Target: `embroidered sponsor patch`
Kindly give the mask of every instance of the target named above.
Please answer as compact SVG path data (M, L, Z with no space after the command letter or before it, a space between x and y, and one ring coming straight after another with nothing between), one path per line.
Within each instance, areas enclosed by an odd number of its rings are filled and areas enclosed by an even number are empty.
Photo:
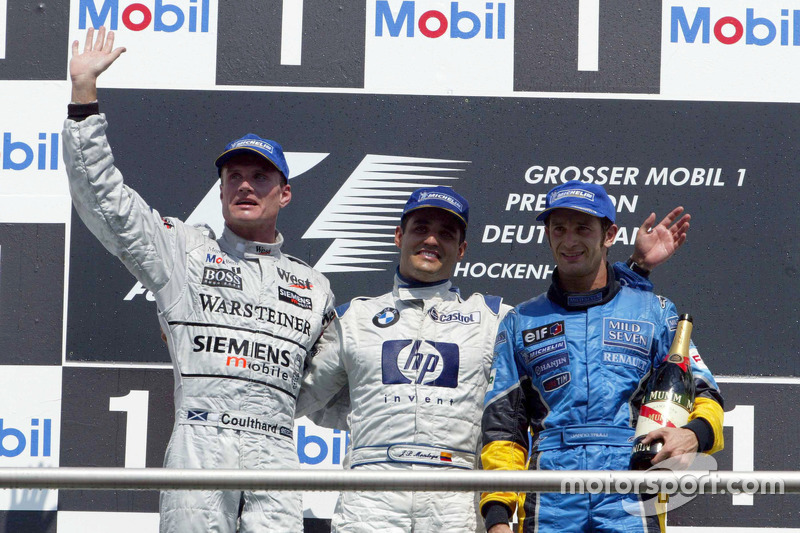
M385 341L382 346L381 362L382 383L386 385L405 384L414 383L433 387L456 388L458 384L458 378L460 363L460 353L458 344L424 340L415 340L408 339Z
M597 293L585 295L569 295L567 298L567 305L571 307L582 306L586 306L594 304L601 302L604 297L603 292L597 292Z
M203 421L207 421L208 419L209 412L205 411L201 411L189 410L187 413L187 420Z
M379 328L385 328L393 325L400 319L400 312L395 308L391 307L387 307L373 316L372 323Z
M611 346L628 348L644 355L648 355L651 347L655 326L649 322L629 320L613 318L604 318L603 343L604 346Z
M633 367L641 371L646 371L649 365L648 361L636 355L611 352L607 352L603 351L603 362L607 364L612 364Z
M280 300L303 309L310 310L312 309L312 303L311 298L298 295L298 294L283 287L278 286L278 295Z
M240 269L237 266L230 270L224 269L217 269L205 266L202 280L202 284L209 286L230 288L238 290L242 290L242 277L240 273Z
M522 338L524 346L528 346L539 343L547 339L562 335L565 333L564 321L559 321L536 328L522 331Z
M434 308L429 311L430 318L436 322L443 323L458 322L464 324L477 324L481 322L481 313L477 311L468 314L464 314L458 311L447 313L440 313Z
M533 366L533 370L537 376L559 369L569 364L570 360L567 352L561 352L542 359Z
M678 317L676 316L671 316L667 318L667 324L670 331L674 331L677 329Z
M504 331L500 331L497 335L495 341L495 347L507 343L507 333Z
M691 360L694 362L695 366L701 369L708 370L708 368L702 359L698 351L695 346L690 346L689 355Z
M579 189L569 189L571 190L560 191L552 194L550 199L551 203L566 197L573 197L585 199L590 201L594 201L595 195L593 192L587 190Z
M543 387L546 392L550 392L560 388L569 383L571 379L571 374L569 371L564 373L558 374L548 379L543 382Z
M557 351L566 351L566 340L561 340L523 353L527 362L532 362L539 358Z
M228 265L232 262L224 253L219 250L214 250L212 249L206 253L206 257L205 262L210 264L221 265Z

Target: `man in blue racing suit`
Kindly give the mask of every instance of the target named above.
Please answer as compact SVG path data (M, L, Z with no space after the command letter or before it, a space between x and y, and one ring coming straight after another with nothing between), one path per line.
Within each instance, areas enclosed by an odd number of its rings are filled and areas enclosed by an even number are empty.
M627 470L632 438L646 379L669 350L678 320L675 305L661 296L619 285L607 261L607 251L616 238L615 210L603 187L573 181L556 187L548 193L545 210L536 219L545 221L546 234L557 265L550 290L513 308L501 323L495 343L495 355L482 418L483 451L481 456L484 469L524 470L528 457L529 430L535 439L528 468L546 470ZM488 533L511 532L508 523L519 501L519 532L607 531L646 532L663 530L663 516L647 516L638 495L530 493L519 499L515 493L484 493L480 504ZM686 453L719 451L722 447L722 398L713 377L692 344L690 352L698 396L688 424L680 428L664 428L648 433L648 441L663 439L664 445L654 462Z

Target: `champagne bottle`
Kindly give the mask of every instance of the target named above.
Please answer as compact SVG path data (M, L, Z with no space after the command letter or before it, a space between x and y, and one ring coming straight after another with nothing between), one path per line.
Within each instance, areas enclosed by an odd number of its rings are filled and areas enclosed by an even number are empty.
M685 425L694 406L695 394L695 385L692 374L689 356L689 349L693 323L691 315L685 314L680 316L672 345L662 364L656 369L647 384L637 422L630 464L631 470L645 470L653 466L651 461L663 446L663 441L658 440L645 445L641 442L649 432L662 427L681 427Z

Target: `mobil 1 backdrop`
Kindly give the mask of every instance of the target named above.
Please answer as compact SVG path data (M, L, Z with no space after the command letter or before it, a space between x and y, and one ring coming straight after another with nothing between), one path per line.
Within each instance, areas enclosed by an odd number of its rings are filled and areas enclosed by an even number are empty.
M782 445L798 432L797 411L787 399L799 386L774 377L799 375L797 301L798 242L794 234L800 187L796 178L795 139L800 135L797 105L669 101L449 97L242 92L101 90L100 100L110 122L109 139L127 182L161 213L221 228L214 158L226 142L250 131L280 140L289 154L293 200L278 220L289 252L328 274L340 304L359 294L375 295L389 290L396 262L391 236L406 195L419 185L450 184L472 201L467 256L456 268L455 282L463 292L495 293L514 305L547 289L553 261L534 213L553 184L576 177L604 184L616 202L621 233L610 257L622 261L630 254L638 225L653 210L660 218L675 205L684 205L693 217L689 240L676 257L652 275L657 290L695 317L695 340L712 371L725 376L762 376L757 381L724 378L722 388L728 398L727 449L718 456L721 470L797 469L796 463ZM77 363L168 363L167 351L159 340L154 302L116 260L106 253L72 213L66 361ZM702 497L670 514L671 525L784 527L800 525L796 496L757 496L750 500L723 495ZM157 429L140 463L155 467L162 454L171 408L164 404L145 415ZM89 450L98 445L86 432L64 432L62 448ZM154 498L124 499L125 509L104 498L103 510L155 510ZM64 387L64 419L73 397L87 392ZM131 403L154 406L152 397ZM152 381L133 375L143 388Z

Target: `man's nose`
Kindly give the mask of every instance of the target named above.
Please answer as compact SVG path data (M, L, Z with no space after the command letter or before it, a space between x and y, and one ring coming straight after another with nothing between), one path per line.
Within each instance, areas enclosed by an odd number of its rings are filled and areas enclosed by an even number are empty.
M435 234L431 232L431 233L428 234L423 242L426 244L431 245L438 245L438 240Z

